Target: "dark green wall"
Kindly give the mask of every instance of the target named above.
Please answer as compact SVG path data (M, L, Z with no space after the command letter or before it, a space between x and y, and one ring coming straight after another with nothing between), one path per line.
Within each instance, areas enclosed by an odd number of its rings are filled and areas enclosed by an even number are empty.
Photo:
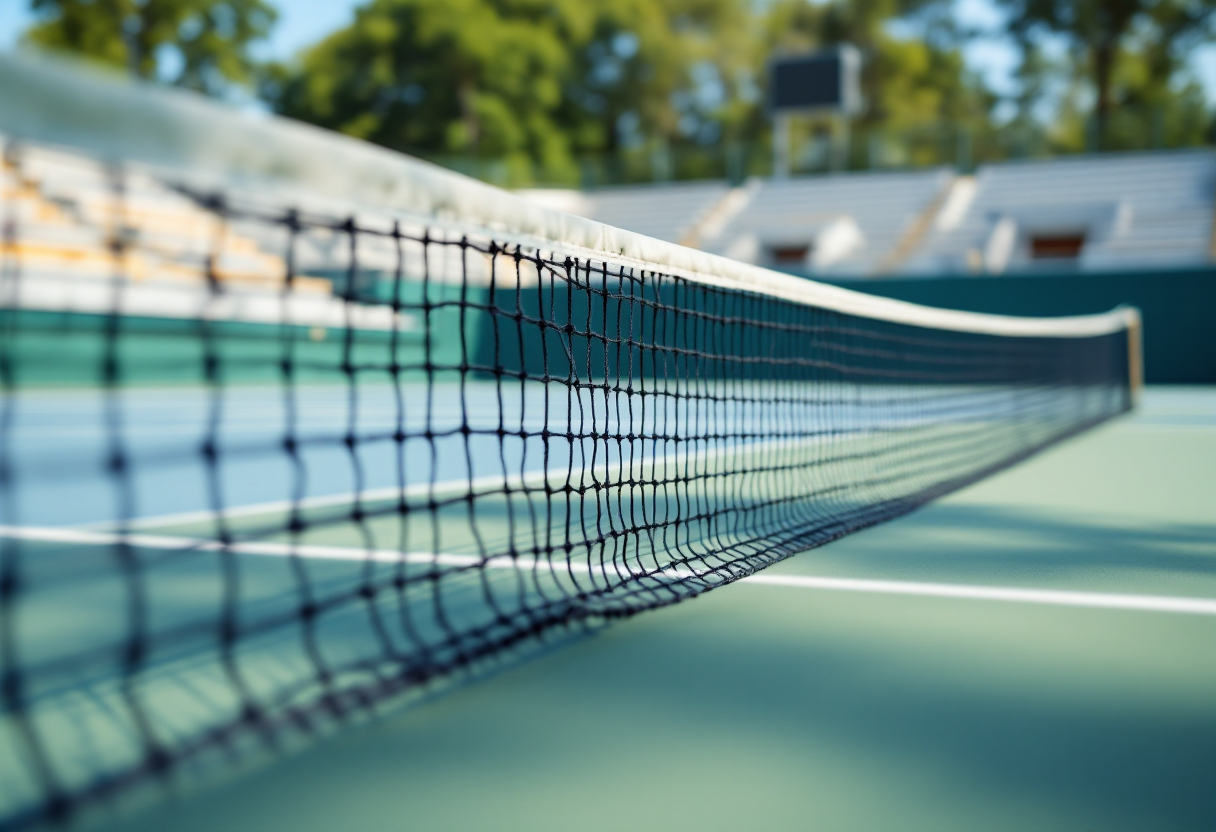
M1143 314L1146 382L1153 383L1216 383L1216 268L1184 271L1064 274L1024 276L916 278L838 281L833 283L863 292L938 307L1022 316L1061 316L1099 312L1124 304L1137 306Z
M779 359L805 348L802 343L754 340L746 331L695 323L694 316L655 315L655 307L724 313L729 297L688 284L655 286L638 291L638 300L650 300L649 312L619 303L610 298L590 303L585 292L523 290L512 292L465 288L463 314L459 287L432 286L428 298L430 327L425 327L421 291L409 293L403 309L419 322L417 329L402 333L395 342L388 332L361 331L347 349L341 328L330 331L218 322L207 327L220 379L231 381L271 381L281 377L285 338L291 341L295 376L302 381L342 379L344 359L365 373L424 373L429 368L457 378L463 368L490 375L495 372L590 379L613 374L687 378L708 370L691 358L712 342L731 356ZM1216 383L1216 268L1183 272L874 280L838 282L853 289L937 307L1026 316L1060 316L1104 311L1124 303L1139 306L1144 316L1146 378L1151 383ZM117 380L123 383L200 382L204 377L206 339L198 322L127 318L110 334L105 316L10 311L9 334L0 351L20 385L101 383L107 336L117 334ZM771 319L763 297L748 295L731 311L742 318ZM619 346L614 339L627 337L668 349L643 351ZM589 341L574 331L590 328L604 336Z

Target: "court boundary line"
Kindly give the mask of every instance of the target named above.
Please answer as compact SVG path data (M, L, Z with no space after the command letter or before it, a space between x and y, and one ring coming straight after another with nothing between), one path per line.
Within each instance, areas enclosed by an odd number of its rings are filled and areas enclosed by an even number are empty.
M459 478L390 486L289 499L282 499L227 507L220 511L205 509L129 518L125 525L127 529L187 525L209 521L221 515L228 520L270 513L319 509L346 504L465 495L481 497L548 486L581 485L596 481L621 487L628 483L612 481L626 474L665 471L672 467L708 464L728 455L737 453L758 454L806 449L846 435L851 438L873 434L873 428L867 427L843 432L827 432L809 435L795 440L782 439L754 441L718 447L717 440L681 440L686 444L703 441L713 442L715 446L688 451L666 451L656 456L640 455L636 458L621 459L573 468L538 469L521 473L495 473L473 478ZM82 530L113 531L118 524L112 521L101 523L87 523L71 527ZM910 429L942 427L923 422L911 422Z
M1208 615L1216 615L1216 599L1176 596L1146 595L977 585L808 576L753 574L741 582L819 590L1023 603L1043 605L1147 611Z
M1179 596L1147 595L959 584L768 574L758 573L742 578L738 582L816 590L1020 603L1055 606L1203 615L1216 615L1216 599ZM0 526L0 537L32 541L100 545L127 545L138 548L188 552L226 552L257 556L392 563L419 563L460 568L517 569L559 565L528 558L515 558L505 555L483 558L473 555L398 551L269 542L246 542L226 544L213 540L156 535L114 533L62 528ZM669 577L681 580L714 578L713 570L701 574L685 569L671 569L649 574L649 578ZM560 568L591 572L589 565L562 563Z
M721 447L702 448L691 452L668 451L658 456L647 456L572 468L539 469L521 474L491 474L474 478L461 478L415 483L404 486L390 486L333 494L260 502L225 508L222 512L206 509L133 518L126 523L128 528L186 525L212 520L219 515L231 519L292 510L309 510L359 502L381 502L399 499L414 499L469 494L476 497L488 496L547 486L579 485L598 480L605 482L645 469L666 471L670 466L706 464L733 453L766 453L776 450L787 451L824 443L829 434L804 437L797 440L765 440ZM73 527L82 530L112 530L116 524L110 522Z

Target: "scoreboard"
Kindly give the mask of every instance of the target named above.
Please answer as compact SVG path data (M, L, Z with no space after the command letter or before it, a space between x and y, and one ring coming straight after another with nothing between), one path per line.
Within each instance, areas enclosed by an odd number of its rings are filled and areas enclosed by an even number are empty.
M855 47L844 45L830 50L804 55L776 57L770 61L770 108L773 113L792 113L856 115L862 108L859 78L861 61L860 54Z

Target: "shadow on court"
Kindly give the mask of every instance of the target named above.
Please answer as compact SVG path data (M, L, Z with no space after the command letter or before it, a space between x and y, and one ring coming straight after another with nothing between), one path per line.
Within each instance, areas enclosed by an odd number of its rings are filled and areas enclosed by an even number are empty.
M947 501L910 515L896 525L879 527L775 567L781 572L889 579L1031 586L1094 591L1216 596L1216 524L1173 522L1112 522L1110 515L1088 516L1068 512L984 504L952 503Z
M1200 830L1216 821L1209 787L1216 775L1216 722L1213 718L1216 669L1194 662L1216 634L1208 618L825 594L747 585L622 625L576 651L566 651L347 737L210 795L205 803L170 805L130 829L364 829L619 829L625 820L635 829L1005 829Z
M1206 616L830 592L746 582L697 600L622 623L590 640L336 739L218 789L176 801L114 827L126 830L360 830L744 830L984 832L1066 830L1201 832L1216 828L1216 662L1216 619ZM1206 427L1179 432L1140 428L1134 417L1085 436L893 523L870 529L773 567L779 573L1216 598L1216 527L1212 526L1216 438ZM1150 398L1146 415L1168 417L1172 399Z

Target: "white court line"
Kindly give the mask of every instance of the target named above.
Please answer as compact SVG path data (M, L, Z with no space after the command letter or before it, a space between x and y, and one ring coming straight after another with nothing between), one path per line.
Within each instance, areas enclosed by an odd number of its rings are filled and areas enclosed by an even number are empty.
M1049 590L987 586L781 575L756 574L745 578L742 582L822 590L981 600L1081 607L1117 609L1210 615L1216 615L1216 599Z
M1176 423L1161 422L1157 423L1134 422L1119 426L1120 430L1138 432L1162 432L1185 433L1211 433L1216 431L1216 424Z
M735 452L753 454L779 449L786 451L824 442L824 437L814 436L796 440L771 440L698 450L692 453L672 453L598 465L594 467L576 466L569 473L566 469L540 470L509 476L497 474L471 479L459 479L415 484L403 488L396 486L305 498L295 501L279 500L225 509L222 516L227 519L290 511L294 508L305 510L352 503L356 501L369 502L407 498L441 497L468 492L477 496L490 495L507 490L533 489L548 484L562 486L568 480L577 486L596 478L607 482L627 471L641 473L674 465L697 465ZM204 522L216 517L216 511L207 509L195 511L137 518L127 523L130 528L182 525ZM83 525L81 529L104 529L113 527L113 523Z
M527 558L493 557L488 560L472 555L358 549L343 547L250 542L233 544L227 547L216 541L154 535L121 534L70 529L0 526L0 537L46 542L74 543L88 545L113 545L121 543L140 548L179 551L227 551L238 554L328 560L422 563L456 567L482 566L492 569L512 569L555 566L563 572L568 566L579 572L591 572L589 565L553 563ZM1096 608L1206 615L1216 615L1216 599L1050 590L988 586L766 574L745 577L739 582L820 590L979 600L1088 608ZM698 574L687 570L672 569L646 574L647 578L712 579L715 573Z
M374 550L343 547L264 542L243 542L227 545L214 540L158 535L112 533L65 528L0 526L0 537L40 542L66 543L82 545L113 546L122 544L143 549L190 552L219 552L226 551L237 554L279 557L295 556L307 559L365 562L370 561L382 562L435 563L456 567L473 566L483 562L479 556L386 550Z

